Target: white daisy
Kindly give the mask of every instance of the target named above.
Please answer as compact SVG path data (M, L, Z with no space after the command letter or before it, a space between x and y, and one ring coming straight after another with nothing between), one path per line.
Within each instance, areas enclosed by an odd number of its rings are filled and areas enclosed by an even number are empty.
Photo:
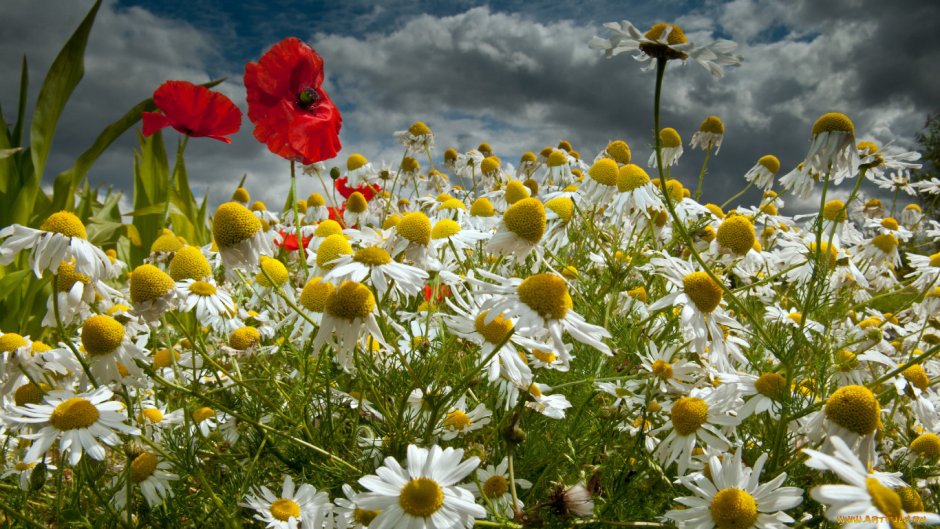
M460 485L470 491L478 498L485 495L502 516L512 520L515 512L521 510L524 506L523 502L517 499L514 507L513 504L508 471L508 458L504 457L498 465L488 465L484 468L477 469L476 473L477 483ZM525 479L514 478L515 486L522 489L531 489L532 483Z
M332 505L326 492L318 492L312 485L304 484L297 488L289 475L285 475L280 495L275 495L266 485L245 496L246 502L239 505L256 510L254 518L272 529L325 529L333 527L332 512Z
M232 316L236 313L236 306L230 294L218 286L214 280L198 281L191 279L186 279L176 284L182 301L179 309L185 312L195 311L196 318L202 325L212 327L219 333L227 334L242 326L241 322Z
M380 329L373 313L376 307L376 301L370 289L361 283L345 280L327 299L321 325L312 346L313 355L318 355L323 345L328 343L337 354L337 359L345 370L351 370L352 353L365 331L380 343L386 345Z
M37 277L41 277L44 270L55 273L62 262L74 263L75 272L89 276L94 279L104 279L112 276L110 259L100 248L88 241L85 227L78 217L68 211L61 211L50 216L36 229L16 224L0 230L0 264L9 265L20 251L29 250L28 265Z
M252 212L237 202L228 202L219 206L212 219L212 233L222 261L230 278L235 278L234 269L254 270L257 266L261 255L273 255L273 248L271 238L262 228L262 223Z
M418 268L392 260L391 256L387 250L377 246L371 246L356 250L353 254L342 255L337 259L329 263L333 266L327 274L323 276L323 280L335 283L345 280L360 282L368 277L371 285L375 287L378 295L383 298L388 291L394 288L393 298L396 299L399 292L407 297L415 296L422 288L429 276L427 272Z
M161 459L158 455L148 451L143 451L128 462L130 468L128 473L122 473L114 479L115 493L112 501L118 511L125 508L127 500L127 488L123 483L123 475L128 475L132 484L138 487L150 507L155 507L161 504L164 499L174 496L169 482L180 479L176 474L171 473L172 467L168 461Z
M377 469L375 474L360 478L359 483L370 492L358 494L354 502L362 508L382 511L370 524L370 529L386 529L394 527L407 527L415 529L450 529L458 527L470 528L475 518L486 517L486 510L475 503L473 493L458 486L480 463L478 457L472 457L462 462L464 451L460 449L447 448L443 450L436 445L427 450L410 444L407 450L407 462L404 468L392 457L386 457L383 466Z
M741 419L732 414L738 407L736 388L730 384L723 384L717 390L695 389L688 396L680 397L672 403L669 410L670 422L652 433L669 432L657 447L656 454L662 463L667 466L674 462L678 463L678 474L683 475L691 464L692 452L698 444L718 449L729 449L730 442L720 429L727 427L735 427Z
M774 178L779 171L780 167L780 162L774 155L765 155L759 159L755 165L745 173L744 177L746 181L765 191L770 190L773 186Z

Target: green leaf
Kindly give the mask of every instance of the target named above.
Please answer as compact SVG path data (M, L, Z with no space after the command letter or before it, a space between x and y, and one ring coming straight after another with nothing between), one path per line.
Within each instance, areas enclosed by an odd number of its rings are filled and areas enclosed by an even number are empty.
M27 224L35 207L36 196L39 192L47 156L51 147L57 123L68 99L84 74L84 52L95 17L101 4L101 0L97 0L82 22L59 53L48 72L39 93L30 128L30 141L33 170L20 190L14 205L13 221L17 223Z
M149 249L158 236L164 225L163 213L166 201L169 200L169 171L167 157L161 131L147 138L139 134L140 149L135 155L135 181L133 199L134 212L146 211L146 214L134 215L132 223L138 232L140 244L131 246L131 266L140 265L149 254Z
M28 72L26 56L24 55L22 62L19 98L17 110L17 120L13 129L11 140L13 146L18 147L22 145L22 132L26 117L26 109L28 85Z

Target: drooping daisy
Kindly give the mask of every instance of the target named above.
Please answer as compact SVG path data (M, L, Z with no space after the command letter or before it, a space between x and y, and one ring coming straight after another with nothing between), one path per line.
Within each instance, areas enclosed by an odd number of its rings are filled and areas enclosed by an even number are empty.
M501 256L508 256L515 262L521 262L537 247L546 230L546 213L544 205L536 198L526 198L520 200L508 207L503 215L496 232L487 244L486 251Z
M167 274L154 265L148 264L143 264L134 269L130 274L130 297L134 304L135 312L145 320L150 321L158 320L167 311L174 307L178 301L178 296L173 279Z
M81 342L90 364L89 368L99 383L116 382L127 376L137 379L143 378L144 374L137 364L137 359L146 362L146 350L127 333L124 325L113 317L102 315L95 315L88 318L84 323L81 330Z
M741 59L733 54L738 44L727 40L720 40L701 46L696 46L688 41L681 27L675 24L656 23L646 33L642 33L628 21L624 20L618 23L614 22L603 24L611 33L609 40L594 36L589 43L590 48L604 50L607 58L626 52L641 51L632 57L641 62L653 59L680 60L693 59L708 70L715 78L723 77L723 66L738 66Z
M904 504L896 489L907 486L900 478L900 473L888 473L871 470L871 466L862 462L840 438L834 437L832 441L833 455L809 449L802 450L809 458L805 463L811 468L835 473L843 480L843 484L818 486L809 493L814 500L826 506L826 517L834 522L844 517L857 518L848 525L856 529L886 529L911 528L910 520L915 519L931 525L940 524L940 516L934 513L922 512L905 512Z
M442 260L455 259L461 260L482 241L487 240L491 235L475 229L465 229L461 223L445 218L436 222L431 231L431 246Z
M668 168L673 165L676 165L683 152L682 140L679 134L674 128L667 127L662 129L659 133L660 152L664 168ZM657 167L657 154L655 148L650 156L648 163L648 167Z
M49 449L57 439L60 452L68 455L69 464L75 466L86 452L92 459L104 460L106 453L103 445L114 446L122 441L117 434L139 435L140 431L126 423L125 405L118 401L112 401L113 392L105 386L86 393L76 394L67 390L49 391L43 397L44 403L10 407L11 415L6 417L13 422L38 425L41 429L35 433L20 433L22 438L33 440L24 458L26 462L38 461Z
M219 206L212 219L212 233L219 250L220 255L229 277L234 277L233 270L239 268L251 271L257 266L261 255L273 255L273 250L271 241L265 233L260 220L241 204L234 202L228 202Z
M562 333L566 331L576 340L590 346L609 356L613 353L601 340L610 337L610 333L605 328L587 323L582 316L572 310L573 304L566 281L560 276L550 273L535 274L525 279L513 278L505 278L480 270L479 275L490 282L472 279L469 280L487 292L494 294L493 298L484 302L481 308L490 312L484 320L485 324L493 321L498 315L503 314L508 318L518 318L517 325L520 333L536 339L546 336L551 338L555 347L560 350L565 350Z
M662 201L657 194L656 189L646 171L636 164L627 164L619 168L617 183L618 194L614 197L612 205L608 211L620 215L638 214L649 217L651 210L661 210L663 206Z
M460 485L470 491L478 498L485 495L498 511L502 515L510 519L514 518L514 513L525 506L518 498L514 507L513 504L508 471L508 458L504 457L498 465L488 465L484 468L480 468L476 470L477 483ZM532 487L532 483L524 479L514 478L515 486L521 489L528 489Z
M679 482L693 492L694 496L675 498L685 508L668 511L665 516L687 529L748 529L752 528L769 529L784 529L795 520L782 511L796 507L803 502L802 489L795 487L781 487L788 474L782 473L772 480L763 484L759 482L760 473L768 457L768 453L762 453L752 469L745 466L742 460L743 449L739 448L732 458L722 460L715 456L710 457L708 475L698 474L679 477Z
M169 471L173 469L170 463L153 452L144 451L130 459L128 464L130 468L126 474L134 486L138 487L150 507L155 507L161 504L164 499L173 497L170 481L178 480L179 476ZM125 508L127 500L127 487L121 483L124 473L114 479L115 495L112 501L118 511Z
M759 159L755 165L745 173L744 177L746 181L765 191L770 190L773 186L774 178L779 171L780 167L780 163L776 156L770 155L765 155Z
M553 394L549 393L552 388L546 384L532 383L527 389L530 400L526 402L526 407L535 411L547 417L559 420L565 418L565 411L573 406L565 395L559 393Z
M588 177L583 185L579 188L579 192L583 197L591 206L599 208L605 206L608 201L612 198L617 191L617 182L619 174L619 168L617 162L610 158L603 158L596 161L588 170Z
M359 483L369 491L356 495L355 502L360 508L382 512L369 525L376 529L398 527L408 527L418 529L450 529L458 527L470 528L475 518L486 517L486 510L475 502L472 492L458 486L481 462L475 456L462 461L464 453L462 449L447 448L443 450L436 445L427 450L410 444L407 450L407 460L404 468L392 457L387 457L375 474L360 478Z
M44 270L55 273L62 262L74 263L75 271L95 279L107 278L111 276L111 261L101 249L87 240L87 231L79 218L70 212L62 211L51 215L36 229L16 224L0 230L0 264L9 265L20 251L29 250L28 265L37 277L41 277Z
M314 341L312 348L314 355L318 354L323 344L330 344L337 355L337 360L346 371L352 368L352 353L362 336L363 330L384 345L384 339L373 314L376 307L376 301L370 289L361 283L347 280L335 289L327 299L322 322Z
M824 435L825 439L824 450L833 444L833 439L840 439L847 445L855 449L859 457L868 462L873 462L875 455L876 434L882 413L880 403L870 389L860 385L850 385L839 388L829 396L823 410L811 415L804 426L804 430L810 438L817 441Z
M272 529L324 529L332 527L332 505L326 492L319 492L311 485L305 483L296 488L291 476L285 475L280 495L275 495L266 485L245 496L245 502L239 505L256 511L254 518Z
M83 319L91 315L90 309L100 295L105 302L109 302L115 298L120 298L121 293L109 286L102 280L94 280L88 275L77 273L73 263L61 262L56 273L55 284L57 290L54 295L56 299L50 296L47 302L47 313L42 322L44 327L55 327L57 323L55 309L57 304L59 312L58 318L65 325L69 325L77 319Z
M927 256L921 255L911 252L906 253L909 264L914 270L905 277L914 279L913 286L921 291L925 291L935 284L940 277L940 252Z
M724 125L720 118L716 116L710 116L701 123L699 128L693 135L690 144L692 148L700 148L705 151L715 150L716 156L720 149L724 133Z
M854 124L846 115L836 112L830 112L822 116L814 123L810 148L803 162L802 172L807 173L814 171L823 176L829 175L830 181L836 185L846 178L857 174L860 163L859 155L856 145Z
M434 135L428 125L421 121L415 121L407 130L395 132L395 136L399 143L406 148L408 152L423 152L432 149L434 145Z

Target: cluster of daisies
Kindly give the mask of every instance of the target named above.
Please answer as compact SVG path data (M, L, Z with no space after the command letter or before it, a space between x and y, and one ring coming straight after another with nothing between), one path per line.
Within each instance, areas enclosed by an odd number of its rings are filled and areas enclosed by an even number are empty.
M913 203L898 210L860 192L862 182L917 195L936 190L909 182L918 156L859 140L848 116L831 112L815 121L806 158L784 174L775 155L763 155L741 179L741 187L763 191L756 206L702 203L680 180L684 143L678 130L663 127L647 164L635 164L629 142L616 139L589 157L564 141L506 164L486 143L464 153L451 148L434 164L434 133L421 121L395 135L405 151L400 165L374 164L358 153L332 172L319 162L304 172L335 184L278 213L240 189L212 215L212 241L185 241L166 226L142 264L89 242L86 226L72 211L54 213L35 228L17 225L0 230L0 263L48 279L50 294L38 336L0 332L0 427L3 479L28 492L50 477L92 472L87 459L105 464L95 475L103 516L157 512L175 497L206 494L224 511L276 528L406 528L507 527L610 520L627 499L610 495L614 461L664 475L674 506L655 521L685 528L816 527L826 520L853 527L895 527L939 523L940 394L937 390L940 298L940 226ZM679 26L659 23L644 34L626 21L608 26L613 36L590 41L611 56L629 50L661 67L668 61L695 59L717 76L738 61L731 42L692 46ZM614 432L575 465L552 467L527 447L562 443L574 412ZM711 115L692 136L688 146L718 155L724 133L723 121ZM819 200L816 214L784 215L784 201ZM268 481L231 488L241 471ZM215 483L202 470L224 464L226 474ZM245 455L236 463L219 462L226 452ZM550 442L526 436L531 424Z

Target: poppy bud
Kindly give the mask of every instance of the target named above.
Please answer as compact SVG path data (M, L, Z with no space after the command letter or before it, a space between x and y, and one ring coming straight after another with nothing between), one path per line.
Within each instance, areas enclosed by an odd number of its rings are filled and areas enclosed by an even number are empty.
M337 167L332 167L330 171L330 176L332 180L337 180L341 175L340 169Z

